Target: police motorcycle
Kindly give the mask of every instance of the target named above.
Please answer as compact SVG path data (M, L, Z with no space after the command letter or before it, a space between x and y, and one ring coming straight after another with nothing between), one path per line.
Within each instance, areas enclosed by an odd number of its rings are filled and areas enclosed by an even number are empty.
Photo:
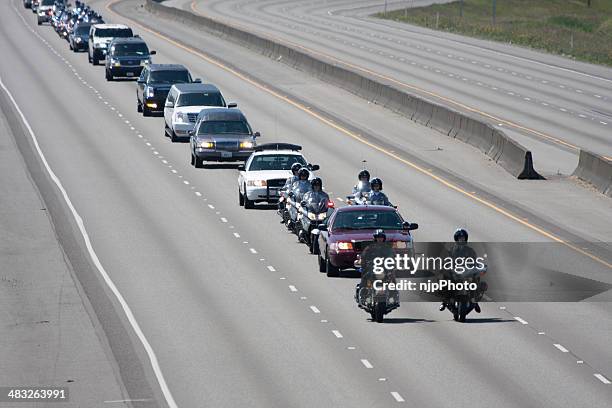
M352 194L346 196L348 206L349 205L365 205L371 191L370 180L370 175L369 171L364 169L358 175L358 183L353 187Z
M460 290L451 291L450 295L446 302L446 307L453 315L454 320L460 322L465 322L466 317L482 299L488 287L487 283L481 280L487 272L488 267L485 265L481 267L466 268L460 272L455 270L452 281L455 283L462 283Z
M298 234L299 241L307 244L309 248L310 253L315 254L319 253L317 235L318 228L327 218L330 214L330 210L334 209L334 202L329 198L328 194L322 191L322 180L318 177L311 180L311 184L312 190L306 193L301 201L299 211L300 226Z
M288 220L290 219L288 210L287 205L288 195L291 190L293 183L299 179L297 173L303 166L299 163L294 163L291 167L292 176L287 179L285 184L283 188L279 191L278 213L282 220L281 223L287 224Z
M396 208L398 207L391 203L386 195L382 190L382 180L378 178L375 178L370 181L371 190L366 199L364 203L371 205L377 205L390 206Z
M364 279L357 285L354 298L359 308L364 310L371 316L371 320L381 324L384 320L384 316L394 310L400 307L400 298L398 290L390 290L388 285L395 282L395 277L393 273L387 272L378 273L373 270L370 278ZM363 268L372 268L364 264L373 260L371 259L365 259L361 255L357 255L354 265L359 273L363 275ZM386 237L383 230L377 230L374 235L376 241L384 240Z
M292 231L297 235L301 224L300 217L301 213L300 210L302 201L305 194L313 189L308 179L310 175L309 169L303 167L298 172L298 181L294 182L287 196L286 207L289 217L286 224L287 228Z

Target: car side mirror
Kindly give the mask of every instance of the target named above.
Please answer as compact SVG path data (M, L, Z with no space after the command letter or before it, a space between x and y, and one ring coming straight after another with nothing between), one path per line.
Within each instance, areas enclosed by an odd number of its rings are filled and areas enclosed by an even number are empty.
M239 170L237 171L245 171L245 165L243 164L239 164L241 165L238 165L237 169Z
M189 136L193 136L195 134L194 130L189 130L188 132Z
M192 81L195 83L202 83L202 79L198 78L197 78Z
M302 200L300 204L303 208L304 207L308 204L307 203L304 199L303 202Z
M320 169L320 166L316 164L313 164L309 166L312 171L316 171Z
M138 78L137 81L138 84L141 84L145 82L144 79Z
M415 223L405 222L402 225L404 230L414 230L418 229L418 224Z
M328 230L328 226L326 224L322 224L318 226L318 229L321 231L326 231Z
M156 55L157 53L155 50L151 50L149 53L149 55Z
M255 132L253 135L254 139L255 138L261 137L261 136L260 132Z
M227 104L227 108L236 108L238 106L236 102L230 102Z
M174 107L174 103L171 101L166 101L165 106L165 107L169 108L173 108Z

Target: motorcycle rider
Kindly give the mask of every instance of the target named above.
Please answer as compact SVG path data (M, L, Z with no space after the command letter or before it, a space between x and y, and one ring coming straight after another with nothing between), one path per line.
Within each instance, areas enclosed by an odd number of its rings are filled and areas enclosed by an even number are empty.
M301 164L296 162L291 167L292 176L287 179L281 191L281 196L286 200L287 195L290 190L294 182L298 180L298 172L302 166ZM285 208L286 204L284 200L278 202L279 211L281 211ZM283 221L280 222L283 223Z
M322 181L320 177L316 177L310 181L310 184L312 189L304 194L301 201L306 201L307 208L311 203L314 208L320 208L323 202L326 208L327 204L330 200L329 195L322 190ZM302 228L299 235L301 240L303 240L305 231Z
M386 235L383 229L377 229L373 235L373 242L365 248L361 255L361 282L356 286L357 294L359 294L361 288L372 288L374 280L380 279L386 282L391 282L395 283L395 273L391 270L384 268L383 276L377 276L374 270L374 258L393 258L395 255L391 243L386 242ZM366 290L361 293L362 297L366 296Z
M452 246L449 252L451 258L469 258L476 259L477 255L474 249L467 244L469 235L466 229L462 228L458 228L454 233L453 237L455 242ZM441 311L445 310L448 306L446 298L441 304L439 308L440 312ZM481 309L478 302L473 303L473 308L477 313L481 313Z
M369 171L364 169L358 175L358 183L353 187L352 194L356 202L362 202L365 198L371 191L370 182L370 175Z
M304 194L312 189L309 181L310 171L305 167L301 167L298 172L298 177L297 181L293 182L291 189L288 194L296 205L291 206L289 209L290 221L289 226L296 228L295 223L298 217L297 206L302 200Z
M367 200L367 204L373 204L389 206L393 206L388 199L386 195L382 190L382 186L383 186L381 178L375 178L371 180L370 185L372 190Z

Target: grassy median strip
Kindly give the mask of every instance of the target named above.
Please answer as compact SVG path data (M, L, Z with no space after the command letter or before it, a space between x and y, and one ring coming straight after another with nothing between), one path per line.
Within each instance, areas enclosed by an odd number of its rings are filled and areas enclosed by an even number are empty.
M398 10L386 13L378 13L376 17L385 18L465 35L526 46L588 62L612 66L612 0L591 0L590 8L587 0L465 0L446 4Z

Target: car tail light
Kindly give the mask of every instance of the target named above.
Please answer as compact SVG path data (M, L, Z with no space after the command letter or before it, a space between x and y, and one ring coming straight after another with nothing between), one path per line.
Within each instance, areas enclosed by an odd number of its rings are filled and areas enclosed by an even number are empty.
M332 200L328 200L327 205L328 208L334 208L335 206L334 202Z

